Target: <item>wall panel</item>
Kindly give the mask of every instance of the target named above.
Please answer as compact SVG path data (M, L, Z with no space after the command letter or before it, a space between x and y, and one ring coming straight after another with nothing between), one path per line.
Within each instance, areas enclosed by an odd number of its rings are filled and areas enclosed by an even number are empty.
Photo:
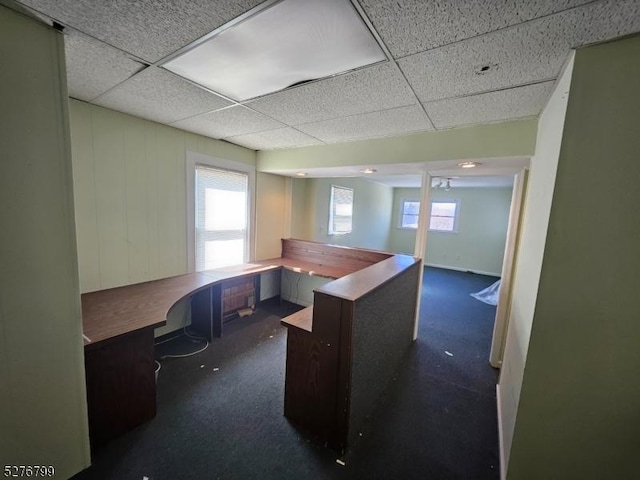
M130 283L139 283L148 278L149 270L149 260L148 251L144 248L148 243L148 230L146 226L148 215L147 194L147 177L144 129L138 122L127 119L127 127L124 133L124 152L126 203L128 272Z
M3 229L0 239L0 467L4 470L5 465L55 465L56 478L67 479L90 464L76 241L74 226L74 208L63 35L47 26L0 6L0 163L0 223ZM89 163L81 175L89 176L92 167ZM84 237L85 245L90 244L90 238Z
M280 239L284 237L285 229L285 178L281 176L263 173L258 173L256 180L256 249L255 260L262 260L277 257L281 255L281 243Z
M70 100L75 192L75 201L78 211L76 219L81 292L87 292L180 274L187 272L186 171L186 150L255 165L255 152L250 150L74 100ZM270 242L268 233L264 241Z
M105 109L93 111L91 117L93 144L95 199L98 230L100 283L113 286L129 283L129 274L127 236L127 228L126 177L124 155L124 130L118 123L115 114Z
M512 188L506 188L453 188L449 191L439 190L432 190L432 200L440 200L455 199L459 201L459 219L456 233L428 232L426 260L427 264L496 275L501 274L511 200ZM391 229L391 245L394 252L412 254L415 242L415 230L403 229L399 228L402 200L420 200L420 189L394 188L394 208Z
M294 180L292 218L304 224L304 228L292 227L292 233L305 235L302 239L347 246L384 250L389 249L389 231L393 201L393 191L391 187L360 178L310 178L312 179ZM354 189L353 222L352 232L342 235L328 235L328 230L330 195L332 185ZM298 200L305 197L304 202Z

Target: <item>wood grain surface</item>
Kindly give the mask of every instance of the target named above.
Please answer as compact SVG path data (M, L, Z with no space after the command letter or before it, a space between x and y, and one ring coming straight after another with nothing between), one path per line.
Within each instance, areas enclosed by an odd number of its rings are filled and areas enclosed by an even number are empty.
M311 332L313 323L313 306L309 306L293 314L286 317L281 320L281 324L286 327L290 327L297 328L304 331Z
M384 252L326 244L316 242L294 239L282 239L282 257L293 260L311 263L323 267L333 267L351 272L357 271L366 267L372 265L390 257L392 254Z
M229 279L249 276L279 268L258 264L245 264L237 266L189 274L88 293L82 295L83 332L85 336L85 348L90 348L98 342L141 329L149 327L158 327L165 324L168 312L177 302L199 291Z
M370 266L322 286L316 291L328 294L333 295L346 300L354 301L360 298L383 285L407 269L421 260L405 255L393 255L388 258Z
M154 417L156 413L156 388L154 366L154 343L153 329L149 327L99 344L85 353L85 362L88 414L91 444L94 451L124 433Z

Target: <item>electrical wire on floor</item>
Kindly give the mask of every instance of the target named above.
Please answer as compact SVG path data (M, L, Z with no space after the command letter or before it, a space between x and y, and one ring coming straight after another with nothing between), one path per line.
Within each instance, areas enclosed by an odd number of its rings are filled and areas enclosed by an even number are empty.
M207 349L209 345L209 341L205 338L190 334L187 329L186 324L183 328L183 334L187 337L196 340L201 340L205 341L205 346L193 352L185 354L178 354L172 355L168 354L160 357L160 361L169 358L186 358L197 354L202 352ZM166 340L156 343L156 345L179 338L179 335Z

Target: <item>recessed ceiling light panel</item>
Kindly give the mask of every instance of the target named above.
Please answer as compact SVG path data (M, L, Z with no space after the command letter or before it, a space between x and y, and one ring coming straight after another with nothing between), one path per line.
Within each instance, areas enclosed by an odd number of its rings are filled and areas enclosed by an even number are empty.
M290 86L332 76L386 60L385 55L365 23L349 0L283 0L275 3L266 2L267 6L239 22L219 29L163 64L164 68L220 94L237 101L243 101L285 89Z

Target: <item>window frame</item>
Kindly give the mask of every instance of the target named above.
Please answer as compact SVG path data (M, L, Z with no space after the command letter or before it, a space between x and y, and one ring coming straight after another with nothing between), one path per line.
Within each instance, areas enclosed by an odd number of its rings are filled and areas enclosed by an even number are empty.
M418 226L414 227L408 226L403 226L403 219L405 214L404 211L404 207L405 203L418 203L418 214L416 214L417 219L419 223L420 211L420 206L421 202L419 199L415 199L403 198L400 202L400 208L397 228L405 230L417 230Z
M458 229L460 213L460 200L455 198L435 198L430 201L428 221L428 231L432 232L448 234L453 234L458 233ZM456 205L453 228L452 230L446 230L432 229L431 227L432 211L434 203L455 203Z
M328 223L327 234L333 236L338 236L347 235L353 232L353 212L355 196L355 192L353 188L340 186L332 184L330 189L329 200L329 219ZM334 192L336 189L347 190L351 191L351 204L350 227L349 231L341 232L343 231L335 231L334 224Z
M196 196L195 181L197 165L247 174L248 178L247 195L247 227L244 258L245 263L252 261L255 255L255 182L256 174L254 166L240 162L214 157L197 152L187 151L186 156L186 223L187 233L186 238L187 246L187 271L191 273L196 271L196 263L195 259L196 251Z

